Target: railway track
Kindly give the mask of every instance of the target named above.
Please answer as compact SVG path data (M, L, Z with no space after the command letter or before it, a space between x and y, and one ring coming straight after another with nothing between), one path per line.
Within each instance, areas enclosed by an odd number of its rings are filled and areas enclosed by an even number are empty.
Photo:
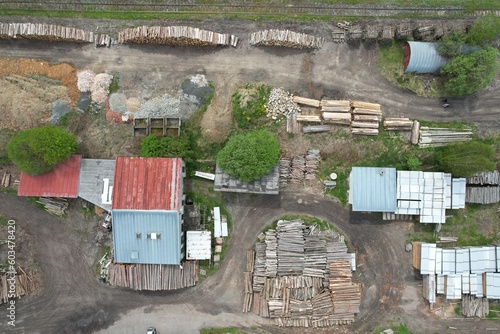
M200 15L214 14L223 15L295 15L345 17L407 17L430 18L452 18L468 16L479 16L484 15L489 11L482 11L468 12L465 8L456 6L436 7L409 7L362 5L347 5L320 3L298 3L294 4L264 3L216 3L212 4L202 3L178 3L174 2L158 3L158 1L130 1L126 2L122 0L115 1L111 0L102 1L77 1L73 0L63 1L49 1L40 2L30 1L2 1L0 9L6 10L59 11L88 12L96 11L103 12L146 13L161 13L165 14L172 13ZM500 10L495 13L500 16Z

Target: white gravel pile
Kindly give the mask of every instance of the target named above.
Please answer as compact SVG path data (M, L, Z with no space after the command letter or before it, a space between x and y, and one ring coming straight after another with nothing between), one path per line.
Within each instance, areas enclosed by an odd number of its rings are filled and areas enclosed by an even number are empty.
M80 92L88 92L91 90L94 83L95 74L93 71L89 70L85 70L83 71L79 71L77 74L77 86Z
M191 77L190 81L194 84L199 87L205 87L209 85L209 84L204 74L198 74L196 75Z
M271 117L272 119L276 119L283 115L287 116L293 113L300 113L301 111L300 107L292 100L293 95L281 88L273 88L270 93L266 107L267 117Z
M104 73L100 73L95 76L93 85L91 91L91 97L94 102L102 103L106 102L109 92L109 86L112 80L112 76L108 74Z
M128 111L127 104L127 98L124 94L120 93L114 93L109 96L109 106L112 111L120 114L124 114Z
M162 117L173 116L177 117L179 113L180 99L179 97L174 97L168 94L164 94L163 96L157 97L147 101L143 101L139 109L135 114L135 118Z

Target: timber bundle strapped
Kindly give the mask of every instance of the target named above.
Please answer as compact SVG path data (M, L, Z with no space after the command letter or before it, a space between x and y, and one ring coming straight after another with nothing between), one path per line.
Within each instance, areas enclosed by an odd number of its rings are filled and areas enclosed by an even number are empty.
M286 30L269 29L252 33L250 37L250 45L259 46L278 46L296 48L302 49L306 48L317 49L321 48L324 42L324 38L318 37Z
M135 27L122 30L118 33L118 42L121 43L129 42L134 43L148 43L163 44L173 46L215 46L219 45L226 46L236 46L238 42L238 37L228 34L223 34L192 27L184 26L166 26L168 27L154 26L152 27L146 26Z

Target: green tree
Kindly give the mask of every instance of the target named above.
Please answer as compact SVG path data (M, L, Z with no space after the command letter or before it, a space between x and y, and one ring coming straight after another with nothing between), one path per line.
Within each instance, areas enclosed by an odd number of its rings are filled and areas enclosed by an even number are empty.
M442 37L439 41L437 45L437 50L440 55L446 58L450 59L459 55L463 53L462 51L462 47L465 43L465 38L466 38L464 34L456 33L451 33Z
M235 136L230 138L227 144L217 155L217 163L223 171L246 182L254 181L271 172L274 166L278 163L280 151L278 140L275 135L268 131L264 130L258 130Z
M187 135L175 138L171 137L163 137L159 138L153 135L149 135L141 141L141 146L140 155L143 157L181 157L187 163L191 163L194 159L194 153Z
M483 45L496 39L500 34L500 18L492 13L482 18L477 20L466 35L466 43L472 45Z
M449 173L457 177L469 177L479 172L486 171L491 171L495 169L496 165L494 161L495 157L495 149L493 145L477 141L467 141L469 142L458 143L440 148L437 152L437 160L442 171Z
M449 95L458 96L467 95L471 94L488 86L497 73L498 69L497 58L498 50L491 47L486 47L468 54L463 54L455 57L442 68L440 72L445 79L444 88Z
M8 157L15 163L20 170L32 175L42 174L50 171L58 164L68 159L70 156L78 151L78 145L76 141L76 137L62 128L48 125L43 127L26 130L22 130L13 137L7 146Z

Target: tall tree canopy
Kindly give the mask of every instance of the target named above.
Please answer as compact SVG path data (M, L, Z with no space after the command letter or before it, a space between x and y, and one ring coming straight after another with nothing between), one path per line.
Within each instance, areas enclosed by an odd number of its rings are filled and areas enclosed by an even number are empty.
M58 164L68 159L70 156L78 151L78 145L76 141L76 137L62 128L48 125L43 127L25 130L22 130L13 137L7 146L8 157L15 163L20 170L32 175L42 174L50 171Z
M466 43L470 45L482 45L489 42L493 41L500 36L500 18L492 13L477 20L468 32L466 36Z
M499 68L497 61L498 50L488 46L468 54L462 54L451 59L440 71L441 75L446 78L444 87L448 94L458 96L471 94L488 86L497 73Z
M230 138L227 144L217 155L217 162L223 171L246 182L254 181L271 172L274 166L278 163L280 151L278 140L275 135L268 131L264 130L257 130L248 133L235 136Z
M463 53L463 46L465 43L465 34L455 33L451 33L444 36L438 41L437 48L438 53L442 56L449 59L457 56Z
M449 173L457 177L469 177L479 172L486 171L491 171L495 169L496 165L494 161L495 157L495 149L493 145L488 144L477 141L469 141L467 142L454 144L440 148L437 153L437 160L442 170Z

